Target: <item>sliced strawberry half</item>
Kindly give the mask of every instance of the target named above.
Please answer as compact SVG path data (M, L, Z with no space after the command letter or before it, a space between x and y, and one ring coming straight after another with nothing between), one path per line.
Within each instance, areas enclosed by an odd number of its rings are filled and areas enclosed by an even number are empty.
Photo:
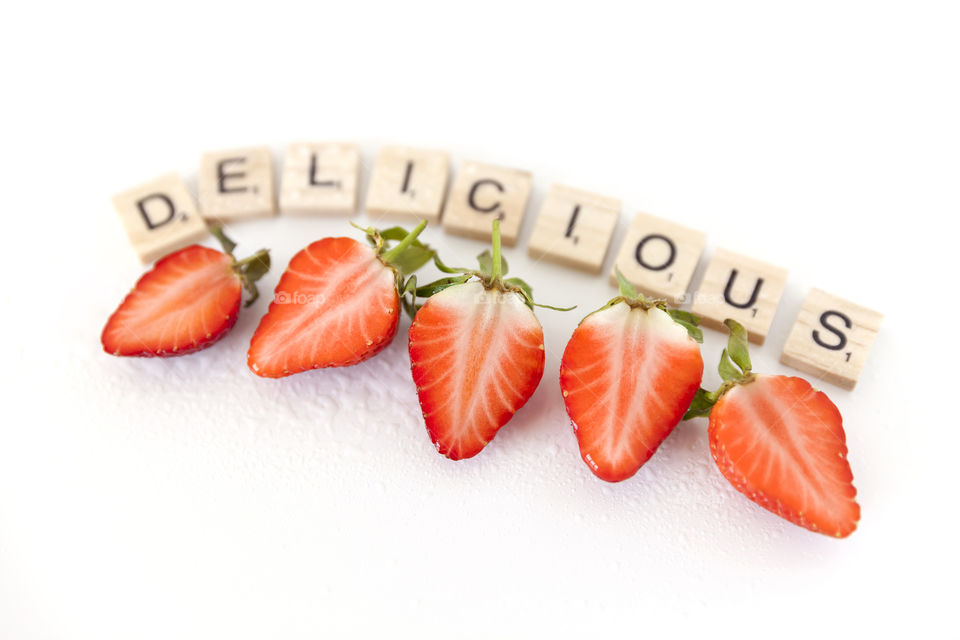
M701 390L687 417L709 414L709 439L711 453L722 474L736 489L761 506L797 525L832 537L845 538L856 529L860 516L842 421L840 411L823 392L814 390L807 381L797 377L752 374L744 327L729 319L726 324L731 330L730 344L722 355L720 370L725 383L713 394Z
M244 286L251 292L249 303L256 299L255 281L269 269L269 254L263 250L245 260L235 261L231 253L234 245L218 227L211 230L222 240L226 253L194 244L159 260L150 271L143 275L107 322L101 336L102 346L107 353L119 356L168 357L188 354L208 347L225 335L236 324Z
M560 382L566 408L578 440L581 456L596 476L611 483L630 478L652 455L680 421L698 389L702 379L703 365L694 317L670 309L681 320L677 322L663 306L645 299L621 278L621 295L583 320L574 332L565 349L561 363Z
M293 257L276 288L273 301L252 337L248 353L248 367L259 376L277 378L312 369L353 365L376 355L391 342L397 332L403 287L403 275L418 268L432 256L432 252L415 239L427 223L423 222L409 234L403 231L402 240L388 251L384 240L396 238L400 234L396 228L381 232L371 229L366 230L372 245L345 237L324 238L309 245Z
M440 453L454 460L471 457L477 454L530 398L542 377L544 362L543 328L520 294L486 286L477 280L449 287L430 297L417 313L409 333L409 349L412 373L428 433Z
M450 269L436 261L441 270L459 274L416 289L417 296L429 297L416 313L410 328L408 345L412 372L428 434L439 452L454 461L477 455L534 393L542 377L545 357L543 330L533 311L532 293L528 285L518 278L504 279L506 264L500 255L499 222L493 221L493 253L485 252L479 256L481 270Z

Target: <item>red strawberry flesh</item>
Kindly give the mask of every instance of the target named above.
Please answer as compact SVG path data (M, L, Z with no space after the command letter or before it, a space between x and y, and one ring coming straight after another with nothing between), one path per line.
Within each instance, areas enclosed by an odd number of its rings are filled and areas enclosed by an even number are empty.
M846 537L855 530L860 514L847 455L846 440L839 411L824 393L814 390L808 382L798 377L758 375L752 382L736 385L722 396L710 413L709 434L711 452L721 472L733 486L761 506L800 526L835 537Z
M197 245L191 245L158 261L152 269L142 276L133 289L107 322L101 337L105 352L121 356L177 356L203 349L221 338L236 323L241 299L241 280L232 268L233 258L225 253Z
M418 312L410 328L409 345L412 373L429 435L440 453L454 460L475 456L530 397L542 378L545 357L542 327L533 312L517 293L485 288L479 280L448 287L429 298Z
M399 319L400 301L396 288L396 273L379 259L375 249L351 238L337 237L316 241L295 255L277 285L273 301L252 338L248 355L248 365L253 372L263 377L280 377L311 369L352 365L371 357L387 346L396 334Z
M616 482L630 478L653 454L682 418L701 382L703 366L699 345L660 308L645 309L620 302L586 317L577 328L567 345L562 359L560 381L566 407L576 433L582 457L594 474L605 481Z

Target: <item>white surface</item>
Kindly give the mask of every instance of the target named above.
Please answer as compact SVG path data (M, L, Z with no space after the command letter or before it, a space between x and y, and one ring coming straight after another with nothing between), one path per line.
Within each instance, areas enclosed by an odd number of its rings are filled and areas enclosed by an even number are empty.
M634 5L628 14L592 1L568 11L493 3L471 6L405 3L203 8L194 3L20 5L6 10L0 43L6 88L2 124L6 278L2 322L4 417L0 431L0 638L298 638L331 636L518 637L549 629L555 637L666 631L724 637L861 633L955 634L956 490L955 344L958 129L956 13L951 3L804 3L791 10L767 3ZM380 143L400 143L451 150L455 163L471 159L530 169L536 188L518 247L505 254L545 303L581 305L570 314L541 310L548 352L545 378L532 400L477 459L453 464L433 452L419 416L403 338L366 365L267 382L245 370L245 347L282 268L297 249L323 235L352 233L344 219L278 219L233 225L241 254L270 246L278 266L262 285L268 293L221 343L201 354L170 360L119 360L99 352L101 326L141 271L108 202L112 193L173 168L192 180L202 151L258 143L281 149L296 139L359 141L368 165ZM709 456L703 420L681 425L633 480L610 486L593 477L579 458L558 390L559 354L579 318L614 294L606 279L527 260L524 253L536 209L553 180L624 199L618 240L639 208L708 231L708 251L722 245L786 266L792 274L766 346L753 350L757 370L791 373L777 358L807 288L815 285L887 314L865 374L854 393L823 385L843 413L863 516L860 530L843 542L808 533L757 508L724 482ZM454 261L469 262L484 246L431 229L424 234ZM723 337L710 331L703 349L712 385Z

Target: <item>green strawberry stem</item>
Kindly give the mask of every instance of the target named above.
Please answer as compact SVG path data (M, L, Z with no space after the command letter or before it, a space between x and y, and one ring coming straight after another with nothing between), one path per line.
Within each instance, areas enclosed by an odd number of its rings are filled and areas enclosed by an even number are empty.
M479 278L486 288L495 288L501 291L518 293L529 308L540 307L561 311L569 311L576 307L562 308L534 302L532 288L520 278L502 278L508 271L507 261L502 257L499 219L494 219L491 228L491 250L485 250L478 256L479 270L450 267L443 263L437 254L433 253L434 264L441 272L456 275L444 277L430 283L407 289L415 298L427 298L449 287L464 283L474 277Z
M222 223L216 222L208 224L208 230L219 241L224 252L233 259L231 267L241 280L243 288L247 290L249 297L244 304L245 308L251 305L259 298L259 293L255 283L265 274L269 271L270 265L269 249L262 249L244 259L238 260L234 257L233 252L237 244L228 237L224 231Z
M269 250L266 249L262 249L242 260L234 260L231 266L235 268L244 266L258 260L267 260L269 263Z
M207 224L208 231L219 241L224 252L232 257L233 257L233 251L237 244L229 238L224 232L222 223L216 222Z
M501 242L500 235L500 223L499 219L494 219L492 226L492 260L491 283L499 283L501 279L502 275Z
M414 243L419 235L427 225L427 220L421 220L421 222L411 231L396 245L381 256L383 262L392 262L407 248Z
M727 318L724 323L727 327L730 333L728 344L727 353L734 363L739 367L742 372L742 377L751 375L752 364L749 356L748 341L748 337L746 329L740 324L734 320Z
M749 357L747 342L747 332L744 327L734 320L728 318L723 322L730 332L727 348L723 350L718 367L723 383L713 392L700 388L697 392L683 419L687 420L696 417L705 417L709 415L713 407L725 393L735 386L752 382L757 377L752 371L752 364Z
M259 293L255 283L269 271L270 263L269 250L263 249L240 261L234 261L232 267L239 276L243 286L247 291L249 296L244 305L246 308L251 305L259 298Z

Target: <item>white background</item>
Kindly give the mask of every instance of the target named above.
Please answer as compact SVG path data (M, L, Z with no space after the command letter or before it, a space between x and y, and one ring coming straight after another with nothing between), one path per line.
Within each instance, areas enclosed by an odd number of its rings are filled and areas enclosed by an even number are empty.
M0 37L3 70L2 141L4 264L2 386L6 411L0 430L0 638L211 638L424 637L637 636L663 630L687 636L754 637L862 634L956 636L958 422L955 413L956 243L960 159L957 16L951 3L639 3L524 6L518 3L312 3L302 4L123 3L6 6ZM543 303L581 305L569 314L541 310L548 352L545 379L530 402L477 459L453 464L431 450L409 376L404 334L382 355L364 365L268 381L245 368L245 347L282 268L297 249L324 235L354 234L343 219L276 219L232 225L241 255L270 246L277 266L263 284L266 294L222 342L201 354L170 360L120 360L101 353L98 332L141 270L108 200L113 193L173 169L192 183L201 151L255 144L283 146L296 140L361 142L368 164L381 143L447 148L456 162L471 159L530 169L536 184L519 246L507 252L513 272L528 278ZM777 360L807 288L817 286L885 313L883 327L856 391L822 385L843 412L863 515L860 529L842 542L799 529L754 506L725 483L709 457L704 420L682 424L634 479L612 486L595 479L580 460L558 390L559 355L578 319L614 294L607 280L524 258L534 214L553 180L622 198L625 206L614 248L638 209L706 230L709 251L722 245L790 268L789 284L766 345L753 350L756 369L795 374ZM469 263L483 244L426 231L452 262ZM711 387L723 337L709 330L703 350Z

